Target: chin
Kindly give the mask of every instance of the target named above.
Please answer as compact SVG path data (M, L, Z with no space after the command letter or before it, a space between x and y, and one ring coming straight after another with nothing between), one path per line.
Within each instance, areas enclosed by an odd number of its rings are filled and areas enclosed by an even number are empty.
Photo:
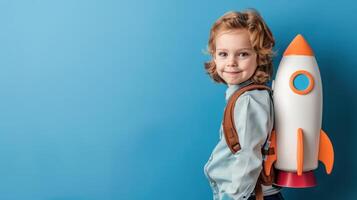
M230 85L236 85L241 83L243 81L235 80L226 80L226 83Z

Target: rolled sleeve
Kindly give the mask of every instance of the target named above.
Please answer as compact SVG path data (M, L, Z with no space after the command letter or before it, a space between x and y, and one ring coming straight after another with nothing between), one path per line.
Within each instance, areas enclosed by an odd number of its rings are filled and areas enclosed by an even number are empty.
M238 133L241 149L233 155L234 159L232 166L232 182L226 190L227 194L230 198L235 200L240 199L247 199L253 191L262 168L262 158L261 149L265 142L272 128L271 105L271 100L268 91L259 91L255 90L244 93L237 101L234 112L235 125Z

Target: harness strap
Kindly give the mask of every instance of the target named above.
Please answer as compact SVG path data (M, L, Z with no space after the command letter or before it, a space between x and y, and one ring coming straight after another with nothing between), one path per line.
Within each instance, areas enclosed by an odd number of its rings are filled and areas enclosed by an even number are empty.
M261 182L260 178L258 178L258 180L256 184L255 189L254 188L256 200L263 200L264 198L262 189Z
M233 154L234 154L241 149L237 132L234 121L234 110L236 101L244 92L257 89L260 90L266 90L270 91L269 87L264 85L260 85L252 84L254 85L250 85L243 87L235 92L229 99L226 107L224 112L223 121L224 137L225 135L226 142L229 148ZM269 149L267 153L270 153L272 150Z

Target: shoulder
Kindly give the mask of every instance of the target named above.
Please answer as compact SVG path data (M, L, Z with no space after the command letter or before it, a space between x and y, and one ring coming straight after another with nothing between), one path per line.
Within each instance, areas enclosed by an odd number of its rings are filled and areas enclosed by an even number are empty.
M234 109L234 117L235 125L238 135L240 139L242 148L259 143L261 147L264 143L266 139L268 134L271 130L273 122L273 109L269 91L265 90L252 90L244 92L237 100L236 105Z
M237 99L236 104L245 104L251 101L258 103L260 105L265 106L263 105L270 106L272 102L270 95L270 92L267 90L259 90L255 89L257 90L252 90L244 92L241 96Z

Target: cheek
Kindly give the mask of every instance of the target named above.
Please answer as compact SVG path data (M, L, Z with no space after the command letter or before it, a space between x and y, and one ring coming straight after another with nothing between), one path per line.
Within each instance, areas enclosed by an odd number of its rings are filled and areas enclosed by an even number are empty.
M224 68L222 67L223 66L217 63L216 64L216 70L217 74L221 77L223 76L223 72Z
M247 62L245 66L245 67L248 72L254 72L257 67L257 63L255 59L252 59L248 61Z
M224 67L224 65L222 63L218 62L215 61L216 69L218 71L223 71Z

